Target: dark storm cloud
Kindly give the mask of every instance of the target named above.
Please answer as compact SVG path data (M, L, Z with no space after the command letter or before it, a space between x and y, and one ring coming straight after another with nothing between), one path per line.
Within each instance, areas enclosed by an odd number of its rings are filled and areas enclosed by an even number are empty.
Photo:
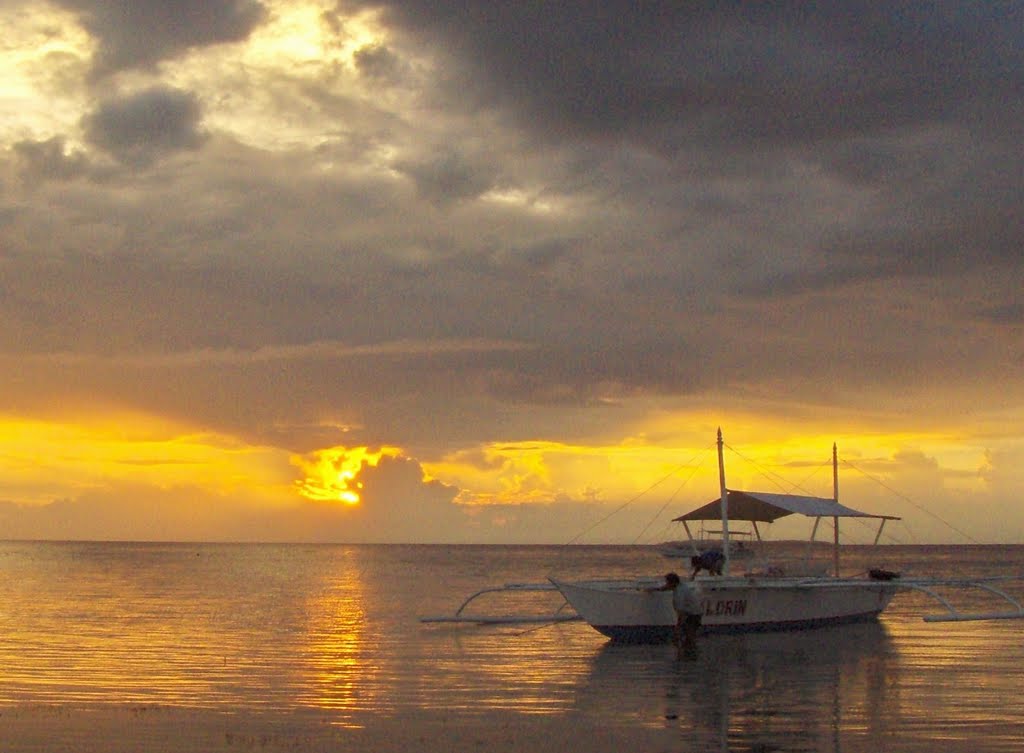
M478 3L454 1L396 0L364 4L382 8L385 23L443 59L436 82L449 108L468 113L502 111L535 140L562 149L544 179L565 189L585 190L643 219L665 241L674 231L683 247L701 225L723 229L714 256L735 273L723 284L729 292L775 297L905 276L950 275L1019 263L1024 227L1015 220L1024 191L1020 91L1024 89L1024 3L908 3L840 2L768 4L735 2ZM647 249L616 278L624 285L689 292L704 273L692 253L683 250L675 267ZM485 184L457 160L400 163L424 196L471 195ZM856 215L842 220L829 205L811 200L812 192L838 187L859 204ZM722 193L721 181L745 182L744 195Z
M199 129L202 112L199 103L192 94L175 88L158 86L122 98L104 101L95 111L83 118L83 128L88 141L125 162L145 164L158 157L180 151L196 150L205 138Z
M59 4L78 13L84 26L99 43L93 68L98 75L132 68L149 68L190 48L244 40L265 17L265 9L261 3L250 0L58 0Z
M834 271L861 272L863 277L954 276L971 270L1002 269L1002 274L1018 272L1024 256L1024 225L1018 218L1024 187L1024 157L1018 149L1005 149L996 141L987 142L968 133L956 132L924 148L910 144L890 156L885 165L864 168L873 173L872 188L880 198L873 213L863 218L859 227L835 232L822 246L834 255Z
M567 137L585 135L635 138L656 146L678 146L689 142L739 144L804 143L962 116L980 101L998 101L1021 90L1024 14L1021 3L880 3L852 0L819 3L659 2L476 3L469 0L397 0L365 4L384 7L389 23L439 49L450 50L472 76L479 101L494 100L521 111L540 132Z

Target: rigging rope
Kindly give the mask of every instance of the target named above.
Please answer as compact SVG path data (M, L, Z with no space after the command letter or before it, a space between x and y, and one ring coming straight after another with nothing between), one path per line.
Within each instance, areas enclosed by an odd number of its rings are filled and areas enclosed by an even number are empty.
M914 502L911 498L894 489L880 479L877 478L858 467L849 461L843 460L843 464L850 467L881 486L910 505L941 523L967 540L976 545L981 543L962 530L942 518L927 508Z
M702 452L695 456L687 463L682 464L676 467L663 477L613 510L579 533L567 542L566 546L577 543L581 538L594 529L635 502L642 497L675 475L682 469L689 467L697 457L704 452L706 452L706 448ZM667 503L660 509L664 510L668 503ZM652 524L649 523L644 530ZM693 472L687 480L693 476Z
M686 477L676 490L659 509L647 524L633 540L631 544L637 544L647 531L658 519L667 507L673 502L680 492L689 482L700 468L705 464L703 460L692 468L690 475Z
M736 455L753 466L765 477L786 493L791 493L796 490L806 494L811 494L804 486L808 480L825 468L831 469L832 465L831 457L817 465L800 483L794 484L789 483L785 478L775 472L763 467L756 461L746 456L725 442L724 446ZM895 495L908 502L914 507L931 515L950 528L974 543L979 543L952 525L948 523L890 487L846 460L839 458L840 462L879 484ZM887 530L882 537L888 541L898 544L906 543ZM865 529L872 530L870 524L858 518L852 518L853 522ZM916 540L912 533L911 538Z

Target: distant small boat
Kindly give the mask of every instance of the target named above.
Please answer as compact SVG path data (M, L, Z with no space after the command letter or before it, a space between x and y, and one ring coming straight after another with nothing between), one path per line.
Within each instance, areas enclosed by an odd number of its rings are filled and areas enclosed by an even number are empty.
M676 540L663 542L656 547L659 553L668 558L680 558L688 560L693 556L710 551L723 551L723 545L720 538L711 538L716 534L720 535L721 531L702 531L702 536L688 540ZM741 539L734 545L730 545L729 554L731 559L736 560L742 559L749 560L755 556L754 547ZM732 531L730 535L730 541L733 537L742 536L750 537L750 532L742 532Z

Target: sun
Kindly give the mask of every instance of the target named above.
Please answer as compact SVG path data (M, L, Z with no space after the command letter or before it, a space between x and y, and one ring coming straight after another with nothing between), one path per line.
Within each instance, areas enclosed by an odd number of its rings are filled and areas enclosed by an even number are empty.
M346 470L338 473L338 484L343 487L337 494L339 500L347 504L354 505L359 503L360 497L357 490L362 489L362 482L354 481L355 477L355 473L349 470Z
M359 477L366 467L375 467L383 457L398 457L402 452L396 447L384 447L372 449L367 447L333 447L315 451L306 455L293 459L305 476L295 482L300 495L312 500L324 502L338 502L353 506L358 505L362 498L363 484Z

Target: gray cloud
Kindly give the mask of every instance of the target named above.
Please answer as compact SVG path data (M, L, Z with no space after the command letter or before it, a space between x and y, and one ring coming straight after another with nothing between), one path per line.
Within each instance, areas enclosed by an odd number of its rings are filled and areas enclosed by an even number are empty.
M266 12L262 4L251 0L58 0L59 4L80 14L84 26L98 42L98 50L94 62L94 72L99 75L134 68L149 68L188 49L243 40L264 20Z
M68 149L65 138L58 136L42 141L25 140L15 143L13 149L15 156L20 163L19 173L24 181L33 185L42 181L71 179L85 175L88 171L89 165L87 158L80 152Z
M146 164L161 156L181 151L197 149L205 137L199 129L202 114L200 105L195 96L182 90L161 86L157 86L119 99L107 100L83 119L83 127L88 141L127 163Z
M373 80L378 81L393 82L398 81L410 72L400 57L387 47L379 44L364 46L355 52L354 61L360 74Z
M495 177L490 169L473 165L459 152L450 149L421 159L409 160L399 159L394 164L395 168L412 179L419 193L430 201L439 202L478 197L494 185Z

